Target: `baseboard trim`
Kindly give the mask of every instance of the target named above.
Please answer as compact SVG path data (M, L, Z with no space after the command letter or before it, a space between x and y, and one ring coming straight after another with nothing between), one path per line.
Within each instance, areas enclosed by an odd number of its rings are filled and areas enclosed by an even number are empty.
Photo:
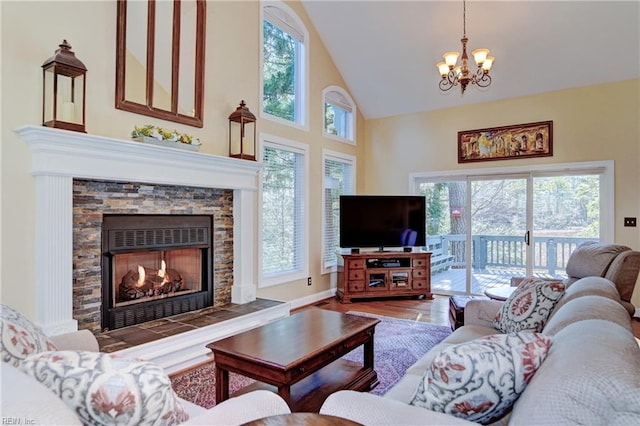
M327 290L307 296L301 298L295 299L289 302L292 310L308 305L312 304L321 300L335 296L336 288L331 289Z

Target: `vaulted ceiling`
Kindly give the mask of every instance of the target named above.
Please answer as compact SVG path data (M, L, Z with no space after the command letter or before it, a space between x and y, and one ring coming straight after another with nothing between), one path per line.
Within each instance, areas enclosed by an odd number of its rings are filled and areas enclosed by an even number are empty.
M470 85L462 96L458 86L443 94L438 88L440 76L435 65L446 51L461 51L463 1L343 0L302 0L304 7L345 81L359 108L366 118L377 118L479 103L589 85L640 78L640 1L491 1L469 0L466 7L468 51L482 47L490 49L496 60L490 74L494 80L490 87L482 89Z

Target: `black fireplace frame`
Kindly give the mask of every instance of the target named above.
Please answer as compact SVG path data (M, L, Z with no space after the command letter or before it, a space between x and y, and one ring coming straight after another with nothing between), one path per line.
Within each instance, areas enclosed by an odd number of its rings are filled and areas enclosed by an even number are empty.
M213 215L109 214L103 216L102 229L102 293L101 328L105 331L117 329L208 307L213 305L214 284L213 279ZM202 255L202 290L198 291L129 305L116 307L111 286L114 285L112 262L116 254L130 253L142 250L147 251L155 251L187 248L199 248Z

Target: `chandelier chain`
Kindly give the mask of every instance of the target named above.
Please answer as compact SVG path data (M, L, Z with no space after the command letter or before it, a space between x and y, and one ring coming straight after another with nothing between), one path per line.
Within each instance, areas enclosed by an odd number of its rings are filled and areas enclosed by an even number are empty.
M463 0L463 37L466 37L466 2L467 1Z

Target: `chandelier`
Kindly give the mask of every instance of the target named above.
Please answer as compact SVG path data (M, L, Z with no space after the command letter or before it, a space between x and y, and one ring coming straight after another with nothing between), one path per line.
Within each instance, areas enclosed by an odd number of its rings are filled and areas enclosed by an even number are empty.
M489 55L489 50L484 48L473 50L472 54L476 62L477 68L473 73L469 67L469 59L467 54L466 19L466 2L463 0L463 31L461 65L457 65L458 59L460 53L456 51L443 53L444 62L439 62L437 66L442 78L439 84L440 90L447 91L460 84L462 94L469 83L474 84L480 87L488 87L492 80L489 74L490 70L495 58Z

